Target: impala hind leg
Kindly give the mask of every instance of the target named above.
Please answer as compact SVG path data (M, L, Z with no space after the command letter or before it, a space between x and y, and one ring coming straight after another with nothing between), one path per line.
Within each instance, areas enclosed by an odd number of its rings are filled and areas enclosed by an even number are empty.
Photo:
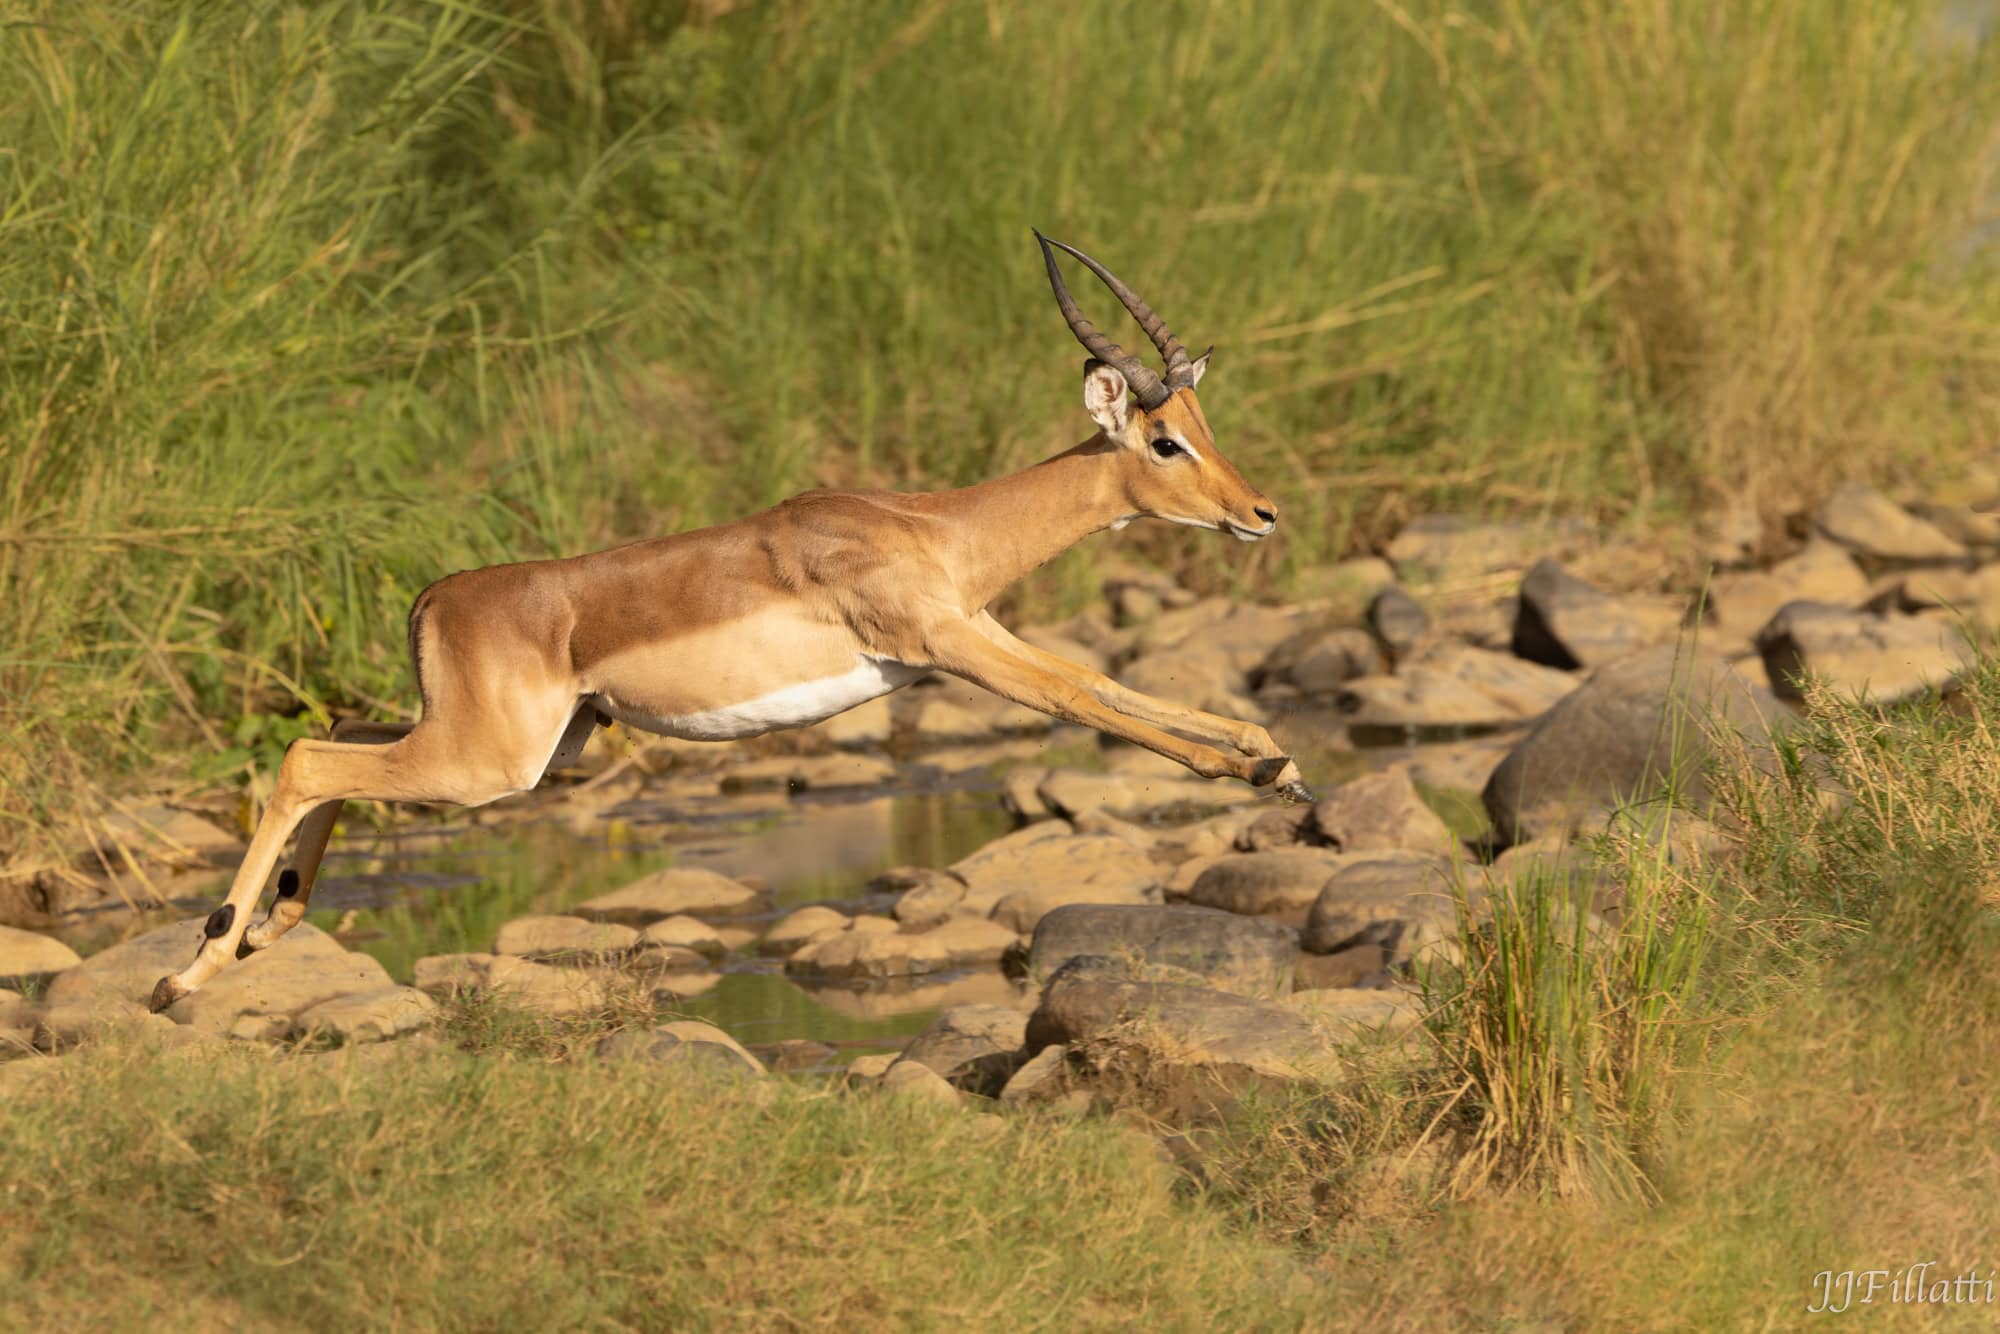
M310 811L301 822L291 864L279 872L275 898L264 919L248 927L237 948L238 957L269 947L304 918L330 836L344 803L338 800L326 802ZM334 724L329 735L333 741L377 745L399 741L413 730L415 724L374 722L356 719L341 719Z
M260 892L293 830L308 815L350 799L481 804L533 787L575 704L571 698L553 718L532 718L472 736L460 735L428 719L399 740L383 745L313 740L296 741L286 753L273 794L223 905L209 916L195 959L180 972L161 978L153 991L152 1008L160 1011L199 988L236 957Z

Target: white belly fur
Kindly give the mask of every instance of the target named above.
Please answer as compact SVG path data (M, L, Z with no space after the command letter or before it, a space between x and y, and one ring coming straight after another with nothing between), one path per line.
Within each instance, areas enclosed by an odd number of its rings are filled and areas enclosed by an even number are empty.
M898 661L862 655L854 668L842 675L798 683L747 701L693 714L658 716L624 710L613 698L603 697L605 711L621 722L641 730L688 740L721 741L758 735L774 730L812 724L895 690L925 675L928 669L912 667Z

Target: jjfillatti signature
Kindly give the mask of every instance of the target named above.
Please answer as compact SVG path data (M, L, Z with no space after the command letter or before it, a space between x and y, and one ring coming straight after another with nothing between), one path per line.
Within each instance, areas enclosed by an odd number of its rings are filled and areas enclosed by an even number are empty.
M1976 1268L1959 1275L1939 1275L1937 1262L1931 1260L1900 1269L1828 1270L1817 1273L1813 1280L1814 1299L1807 1307L1809 1313L1841 1313L1856 1305L1866 1305L1881 1301L1892 1304L1949 1304L1994 1303L1996 1269L1982 1276Z

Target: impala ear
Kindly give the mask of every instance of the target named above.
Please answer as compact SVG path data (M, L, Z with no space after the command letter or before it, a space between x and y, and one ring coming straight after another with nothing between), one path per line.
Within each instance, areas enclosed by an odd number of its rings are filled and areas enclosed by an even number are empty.
M1197 386L1204 374L1213 350L1212 346L1197 359L1193 361L1188 371L1190 388Z
M1128 394L1129 387L1123 375L1105 362L1092 358L1085 362L1084 381L1084 404L1089 413L1113 443L1122 443L1129 420Z

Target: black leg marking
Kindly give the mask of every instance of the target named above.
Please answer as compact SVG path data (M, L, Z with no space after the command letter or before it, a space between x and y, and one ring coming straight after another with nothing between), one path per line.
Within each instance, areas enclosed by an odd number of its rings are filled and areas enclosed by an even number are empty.
M277 886L277 897L288 899L295 896L299 892L300 886L300 878L296 868L287 867L280 874Z
M213 912L206 921L204 928L204 935L210 939L218 938L228 932L232 926L235 913L234 905L227 903Z

